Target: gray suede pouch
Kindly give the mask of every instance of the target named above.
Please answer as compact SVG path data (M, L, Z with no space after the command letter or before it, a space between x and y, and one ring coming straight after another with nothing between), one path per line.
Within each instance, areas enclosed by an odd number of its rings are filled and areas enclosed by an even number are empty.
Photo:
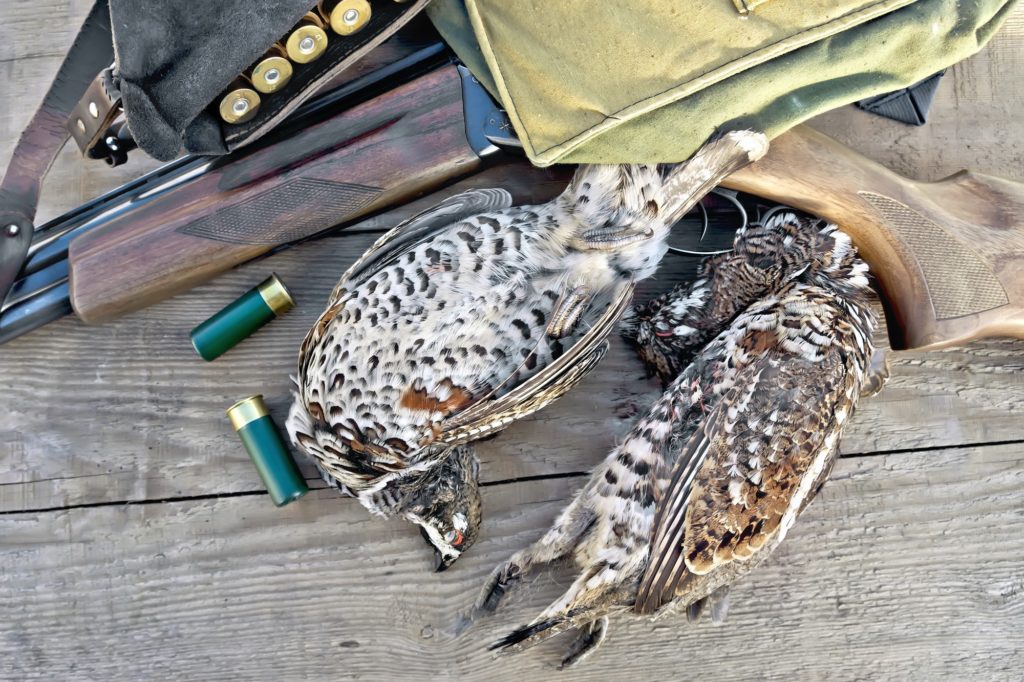
M183 150L198 154L222 154L248 143L269 130L320 87L411 19L428 1L374 3L371 21L358 33L342 38L331 34L327 52L317 61L295 67L295 74L285 88L266 97L257 117L243 124L223 124L211 103L217 102L228 85L279 40L315 5L315 0L109 0L116 58L113 85L119 90L128 125L138 146L156 159L172 159Z

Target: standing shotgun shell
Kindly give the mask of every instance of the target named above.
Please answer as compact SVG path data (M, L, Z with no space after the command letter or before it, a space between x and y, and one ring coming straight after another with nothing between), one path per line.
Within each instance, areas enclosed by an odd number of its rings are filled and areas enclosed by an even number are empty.
M303 496L308 488L269 413L261 395L255 395L239 401L227 409L227 415L251 458L274 504L280 507Z
M329 23L333 31L340 35L351 35L362 29L368 22L372 14L370 4L365 0L320 0L318 7L320 13Z
M246 75L258 92L266 94L274 92L282 88L290 81L293 71L292 63L287 59L287 53L284 47L276 44L254 64Z
M285 47L289 59L298 64L305 64L313 61L321 57L328 45L328 37L325 30L326 24L322 18L315 12L308 12L286 38Z
M193 347L202 358L208 361L212 361L256 331L271 320L284 314L294 306L294 302L289 292L276 275L272 275L193 329L190 336Z
M226 123L233 124L243 123L253 118L259 109L261 99L258 93L253 89L249 83L240 78L231 84L219 104L219 114Z

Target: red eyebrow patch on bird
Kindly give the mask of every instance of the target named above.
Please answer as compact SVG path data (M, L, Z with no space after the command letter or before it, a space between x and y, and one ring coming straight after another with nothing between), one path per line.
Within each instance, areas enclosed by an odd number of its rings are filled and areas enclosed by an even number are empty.
M400 407L413 410L432 412L438 412L447 415L469 405L473 402L473 396L466 390L457 386L451 386L449 397L442 400L431 394L423 387L417 387L413 384L404 391L399 402ZM451 385L450 380L446 379L441 385Z

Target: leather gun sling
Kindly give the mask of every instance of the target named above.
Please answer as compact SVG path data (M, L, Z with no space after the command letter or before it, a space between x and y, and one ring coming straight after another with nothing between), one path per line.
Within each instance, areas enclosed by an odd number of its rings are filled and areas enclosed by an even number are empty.
M4 298L20 270L31 242L42 180L69 137L67 125L71 113L82 98L98 73L110 65L114 60L108 0L97 0L89 13L40 106L19 138L0 186L0 302Z

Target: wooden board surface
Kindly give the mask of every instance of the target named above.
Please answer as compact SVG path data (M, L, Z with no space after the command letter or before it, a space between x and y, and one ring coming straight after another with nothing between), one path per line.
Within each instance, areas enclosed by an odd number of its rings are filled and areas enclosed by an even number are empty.
M443 574L430 573L426 546L403 522L381 522L327 491L280 511L259 494L157 504L133 504L1 516L0 656L11 679L209 680L232 679L432 679L503 680L550 679L567 642L564 636L519 656L495 659L485 646L512 626L534 616L569 584L565 572L542 573L494 616L459 632L484 576L509 550L535 539L583 477L491 485L486 489L484 538L456 566ZM628 670L637 679L816 679L925 680L948 679L1020 679L1020 620L1024 605L1020 542L1024 529L1019 496L1024 483L1024 456L1017 446L995 446L844 459L774 559L734 589L727 624L614 620L607 642L588 664L556 679L622 679Z
M494 660L482 650L503 629L531 617L567 585L565 573L540 577L500 617L455 636L452 628L491 566L536 537L656 389L621 345L579 389L553 407L480 446L486 488L484 537L454 569L438 576L428 571L428 550L409 524L370 519L357 504L321 489L282 511L272 508L222 412L236 398L262 391L282 422L295 351L336 277L388 221L377 221L360 234L344 234L245 266L204 287L111 325L89 328L70 318L0 348L0 679L208 679L233 673L238 679L486 677L496 679L542 679L552 675L563 640L517 657ZM1020 633L1024 627L1024 426L1024 342L993 340L941 352L897 354L887 390L863 404L842 443L845 460L773 561L737 587L728 624L616 623L604 648L576 677L659 679L1019 679L1024 672ZM1018 8L987 50L952 69L941 84L929 125L912 129L847 107L818 118L813 124L882 163L913 177L934 180L966 167L1024 180L1024 9ZM90 2L14 0L0 6L0 159L6 160ZM300 307L215 363L199 361L187 343L188 329L274 270L293 288ZM39 217L47 219L156 164L140 159L113 171L64 151L46 185ZM647 292L663 289L692 271L693 260L670 261Z

